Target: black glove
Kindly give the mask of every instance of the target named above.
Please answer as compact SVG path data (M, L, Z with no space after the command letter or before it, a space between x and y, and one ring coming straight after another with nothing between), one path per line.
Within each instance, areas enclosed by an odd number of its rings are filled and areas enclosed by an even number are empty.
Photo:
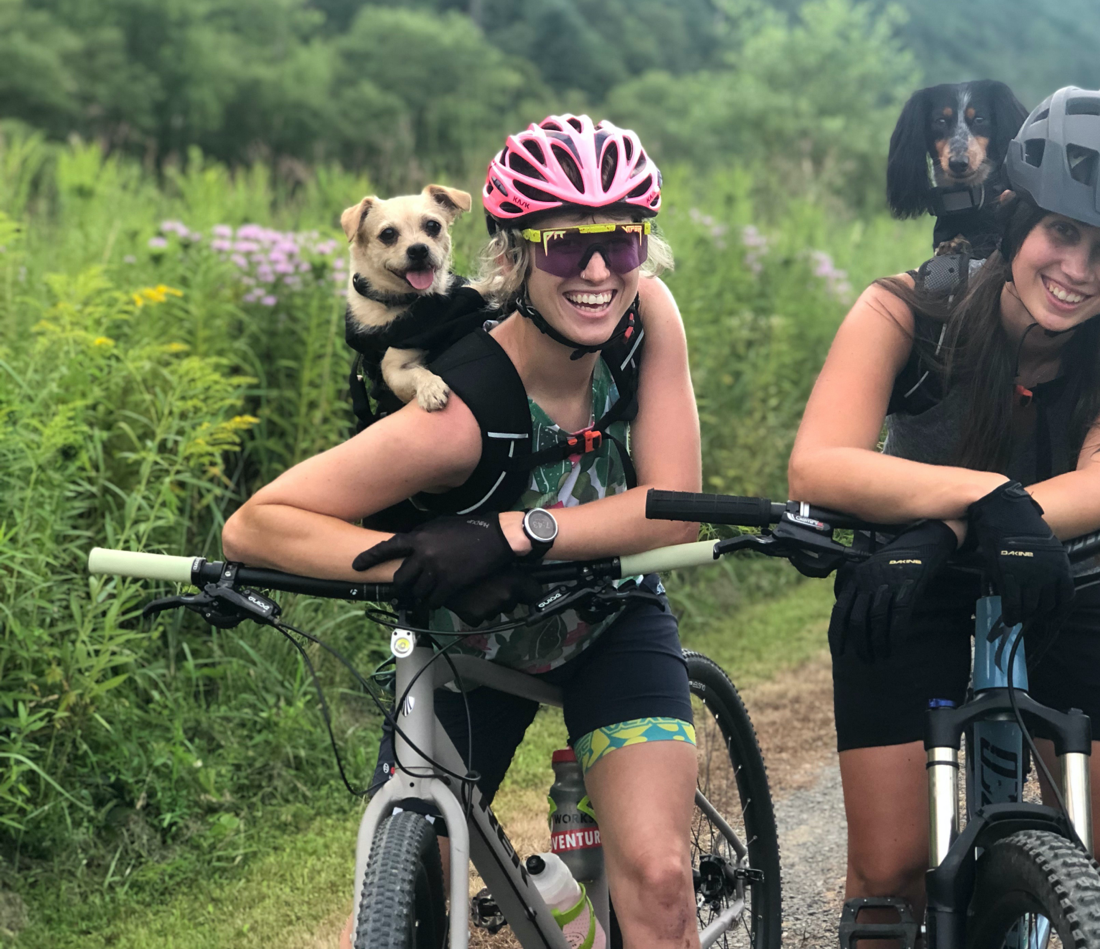
M358 555L352 563L353 570L362 571L391 560L405 558L393 577L399 594L410 595L430 608L438 608L458 593L510 565L516 558L503 533L496 513L484 515L439 517L406 533L399 533Z
M1068 608L1075 591L1066 549L1054 536L1042 517L1043 509L1018 482L1012 481L1002 485L969 506L969 526L981 552L995 590L1002 597L1002 620L1007 627L1036 618L1046 623L1061 617Z
M444 606L456 613L463 622L469 625L477 625L492 617L512 611L521 604L533 605L543 596L543 588L528 572L516 567L511 567L460 591L445 602Z
M957 548L957 538L953 530L941 520L928 520L906 530L863 562L841 568L836 581L837 600L832 612L829 630L830 650L834 656L841 656L850 642L861 661L868 662L890 657L892 640L896 641L907 633L913 609L931 578L936 575Z

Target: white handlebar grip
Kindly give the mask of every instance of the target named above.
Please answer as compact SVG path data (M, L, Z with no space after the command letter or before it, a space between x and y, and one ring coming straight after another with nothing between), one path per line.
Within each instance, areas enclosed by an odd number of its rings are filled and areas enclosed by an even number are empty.
M106 574L137 578L188 583L192 583L192 569L196 558L109 549L96 547L90 551L88 559L88 569L91 574Z
M717 542L711 540L659 548L638 554L622 556L620 560L620 572L623 577L652 573L687 567L700 566L714 562L717 558L714 551Z

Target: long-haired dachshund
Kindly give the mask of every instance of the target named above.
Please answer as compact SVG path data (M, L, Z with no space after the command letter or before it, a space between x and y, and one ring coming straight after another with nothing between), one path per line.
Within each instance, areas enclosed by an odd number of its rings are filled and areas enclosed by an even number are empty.
M906 218L931 213L937 217L932 246L939 253L948 251L940 245L962 239L970 243L973 256L986 257L995 248L1001 234L995 212L997 200L1008 185L1002 166L1008 145L1029 113L1005 84L991 79L933 86L916 91L905 104L891 138L887 168L887 201L896 218Z

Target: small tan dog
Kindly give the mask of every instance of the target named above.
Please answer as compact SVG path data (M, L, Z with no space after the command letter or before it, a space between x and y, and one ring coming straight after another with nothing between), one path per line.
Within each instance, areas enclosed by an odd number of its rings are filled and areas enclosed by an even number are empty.
M341 214L341 224L349 242L351 264L347 295L349 321L364 333L384 339L388 328L421 296L446 293L452 284L450 226L458 215L471 209L470 193L432 183L418 195L401 196L385 200L370 195ZM423 350L388 346L381 358L381 373L386 385L406 404L415 397L422 408L430 412L443 408L450 393L443 380L423 366Z

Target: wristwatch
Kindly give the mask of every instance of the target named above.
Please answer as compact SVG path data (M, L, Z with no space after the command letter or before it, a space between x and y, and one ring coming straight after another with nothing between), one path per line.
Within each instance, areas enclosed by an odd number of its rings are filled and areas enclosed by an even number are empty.
M525 512L522 522L522 530L531 542L533 550L523 560L528 561L536 561L541 560L553 545L558 533L558 525L553 515L547 510L543 508L534 508Z

